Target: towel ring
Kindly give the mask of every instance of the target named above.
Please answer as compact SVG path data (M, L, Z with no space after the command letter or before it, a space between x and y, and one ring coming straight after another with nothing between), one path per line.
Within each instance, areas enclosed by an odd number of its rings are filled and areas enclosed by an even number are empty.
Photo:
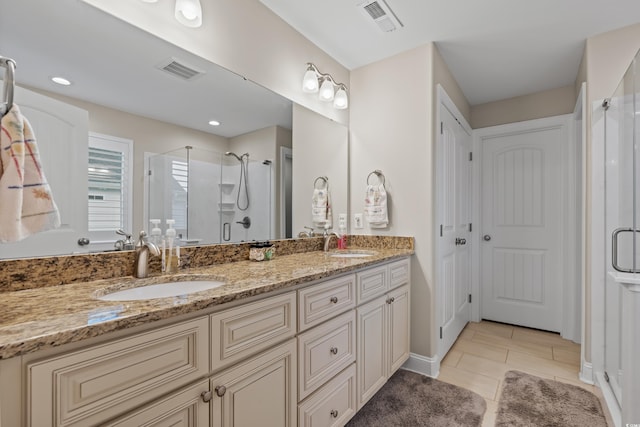
M381 183L384 188L385 184L385 177L381 170L375 170L369 174L366 181L367 183L367 185L371 185L370 182L369 182L372 175L376 175L380 183Z
M328 186L328 177L324 176L319 176L321 177L317 177L314 182L314 189L326 189ZM318 187L318 181L320 181L324 182L324 185L319 188Z

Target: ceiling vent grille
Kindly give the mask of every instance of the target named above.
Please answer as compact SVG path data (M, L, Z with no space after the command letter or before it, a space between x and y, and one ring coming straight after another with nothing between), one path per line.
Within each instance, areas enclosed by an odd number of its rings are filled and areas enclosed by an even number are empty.
M403 27L404 26L385 0L367 0L362 2L358 3L358 7L363 11L363 13L374 21L383 32L391 32Z
M194 67L187 65L181 62L174 58L170 58L157 65L157 68L165 72L183 80L191 81L196 79L205 73L199 70Z

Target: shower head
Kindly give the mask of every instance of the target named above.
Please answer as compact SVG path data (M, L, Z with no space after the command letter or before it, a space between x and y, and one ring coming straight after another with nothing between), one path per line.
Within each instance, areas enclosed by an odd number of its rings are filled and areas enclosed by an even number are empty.
M225 152L225 155L228 156L234 156L238 161L242 162L245 157L249 158L249 153L245 153L240 156L232 152Z

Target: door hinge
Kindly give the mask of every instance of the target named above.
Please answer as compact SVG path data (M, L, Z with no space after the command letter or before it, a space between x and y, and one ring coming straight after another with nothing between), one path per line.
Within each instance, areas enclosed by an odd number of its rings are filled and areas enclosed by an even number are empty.
M443 226L441 223L440 228L440 237L444 236L443 235Z
M469 232L473 231L472 230L472 223L469 223Z
M469 161L472 161L473 159L473 153L471 152L469 152Z
M604 377L607 383L608 382L610 381L610 379L608 374L605 370L604 375Z
M151 176L152 174L152 170L148 170L148 176Z
M441 120L441 134L443 134L443 123Z
M468 297L468 302L471 303L472 303L472 294L469 294Z
M443 329L444 328L440 327L440 339L444 338L443 337Z

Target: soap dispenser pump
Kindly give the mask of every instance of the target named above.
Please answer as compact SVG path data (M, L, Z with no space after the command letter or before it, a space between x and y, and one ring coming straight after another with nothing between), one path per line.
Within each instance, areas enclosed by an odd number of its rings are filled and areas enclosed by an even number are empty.
M163 251L166 251L166 255L163 257L164 259L165 272L169 273L176 272L180 264L180 249L176 235L176 231L173 227L176 221L172 219L166 219L167 228L165 235L165 241L163 244Z

